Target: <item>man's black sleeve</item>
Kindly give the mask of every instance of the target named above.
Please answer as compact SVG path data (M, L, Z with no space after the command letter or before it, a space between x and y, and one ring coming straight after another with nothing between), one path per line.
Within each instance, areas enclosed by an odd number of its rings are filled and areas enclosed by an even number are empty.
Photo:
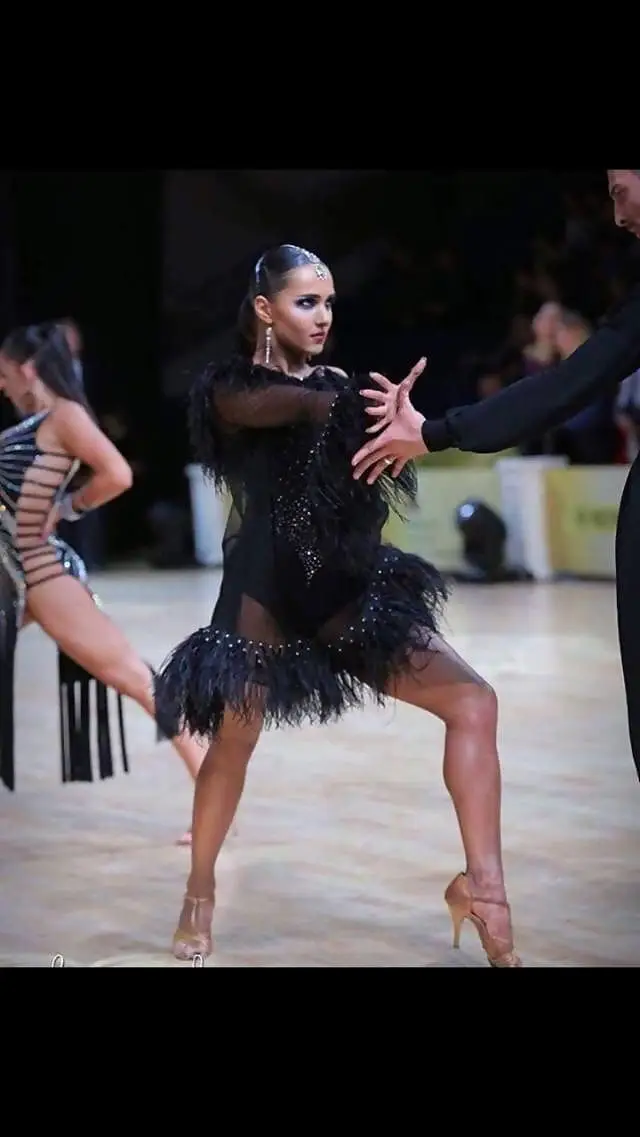
M424 422L422 430L423 440L430 453L451 448L474 453L495 453L534 438L559 425L600 396L608 393L640 366L640 284L633 289L625 302L617 307L590 338L567 359L534 375L522 379L495 395L479 403L450 410L442 419Z

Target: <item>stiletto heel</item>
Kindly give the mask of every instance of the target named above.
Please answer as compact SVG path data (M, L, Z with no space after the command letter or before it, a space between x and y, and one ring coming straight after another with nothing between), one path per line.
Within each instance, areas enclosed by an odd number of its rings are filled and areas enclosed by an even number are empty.
M512 940L502 940L490 935L486 923L474 910L474 904L490 904L509 909L509 905L505 902L482 897L473 897L465 873L460 873L449 885L445 892L445 901L449 909L454 929L453 943L454 949L459 947L462 924L466 918L475 926L490 966L495 968L522 967L522 962L514 949Z
M209 925L211 924L214 906L214 900L210 898L199 898L185 895L179 924L173 938L173 954L176 959L183 961L192 961L197 958L205 959L212 953L213 944L210 926L205 930L198 927L198 918L204 906L210 906Z
M460 945L460 937L462 924L464 920L464 915L456 908L449 905L449 910L453 925L453 948L458 949Z

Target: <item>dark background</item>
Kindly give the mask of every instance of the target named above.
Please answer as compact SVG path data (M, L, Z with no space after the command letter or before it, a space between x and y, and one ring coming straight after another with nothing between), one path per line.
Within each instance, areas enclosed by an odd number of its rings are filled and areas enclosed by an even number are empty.
M76 318L85 337L85 376L89 396L101 420L135 468L135 490L105 510L102 560L143 555L152 540L147 511L158 500L189 508L184 466L190 460L183 405L190 375L211 353L226 349L251 268L265 247L285 240L311 248L333 267L338 291L335 362L349 369L377 368L399 378L423 352L429 356L429 366L416 397L422 411L436 415L449 406L478 397L478 376L518 314L530 317L545 298L544 264L550 264L562 301L596 321L626 284L628 242L615 234L607 201L606 171L181 171L8 171L0 175L1 310L2 334L15 324L65 316ZM572 259L556 252L567 242L568 220L582 209L598 238L598 255L573 250ZM3 425L13 420L11 409L2 407ZM526 274L539 276L537 285L526 284Z

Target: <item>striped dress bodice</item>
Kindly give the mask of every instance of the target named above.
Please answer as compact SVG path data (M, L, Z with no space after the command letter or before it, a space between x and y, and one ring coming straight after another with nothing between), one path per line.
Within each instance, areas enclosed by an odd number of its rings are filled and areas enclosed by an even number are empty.
M64 573L65 568L61 561L59 543L53 538L43 538L42 533L51 510L77 471L80 463L65 453L41 450L37 443L37 431L50 412L44 411L25 419L0 434L0 524L11 540L11 544L28 589Z

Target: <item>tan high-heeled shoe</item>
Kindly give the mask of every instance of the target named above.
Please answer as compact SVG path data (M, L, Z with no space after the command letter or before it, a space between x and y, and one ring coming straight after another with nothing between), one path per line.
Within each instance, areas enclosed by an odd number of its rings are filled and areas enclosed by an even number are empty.
M209 898L205 899L185 895L179 924L173 938L173 954L176 959L183 961L193 961L206 958L212 953L213 945L211 930L205 931L198 927L198 917L204 906L210 906L209 925L213 916L214 900ZM185 927L185 915L189 923Z
M490 904L509 909L509 905L505 902L472 895L465 873L459 873L445 890L445 900L448 906L454 927L453 948L459 948L461 926L466 918L470 920L478 932L482 946L492 967L523 967L522 961L514 950L512 940L499 940L490 935L485 921L474 911L474 904Z

